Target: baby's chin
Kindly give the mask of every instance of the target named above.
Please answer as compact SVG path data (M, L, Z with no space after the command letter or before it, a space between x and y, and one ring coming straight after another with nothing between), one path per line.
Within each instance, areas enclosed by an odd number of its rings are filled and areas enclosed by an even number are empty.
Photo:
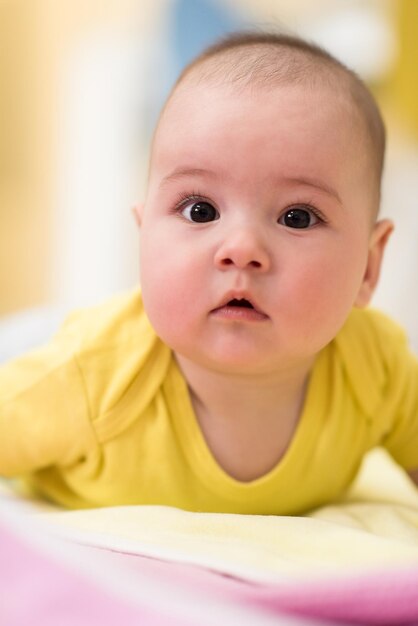
M247 378L253 380L258 378L265 382L267 378L272 378L283 375L294 369L306 369L312 366L316 355L290 355L276 350L269 352L244 345L220 349L213 346L205 350L176 345L171 348L178 363L186 369L195 368L201 371L224 376Z
M173 350L174 356L181 369L187 375L193 367L197 372L204 372L210 375L226 377L245 378L253 380L259 377L263 379L271 372L268 367L258 364L251 363L247 361L236 359L220 360L208 357L202 357L197 359L193 356L182 354Z

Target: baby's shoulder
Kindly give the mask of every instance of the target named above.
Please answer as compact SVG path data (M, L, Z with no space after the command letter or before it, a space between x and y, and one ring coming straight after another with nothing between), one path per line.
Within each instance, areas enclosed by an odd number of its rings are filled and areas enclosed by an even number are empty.
M144 310L140 289L136 288L126 292L114 295L98 304L88 307L80 308L73 311L66 317L57 334L58 339L69 341L77 352L103 347L132 342L142 339L154 334Z
M164 380L170 362L171 354L169 350L157 336L145 314L140 291L137 289L130 292L116 295L97 305L75 311L68 317L60 332L61 338L57 344L60 348L66 343L65 351L77 366L96 429L96 436L103 442L125 428L136 418L153 398Z
M347 349L351 348L351 352L356 352L358 356L362 355L366 358L374 354L378 355L382 358L389 357L394 351L406 349L408 342L407 334L400 324L385 313L372 307L362 309L353 309L336 339L338 344L345 344Z
M416 369L415 358L410 351L406 334L402 327L398 323L382 312L372 308L354 309L335 339L334 344L348 383L365 413L371 417L375 414L377 407L386 390L395 386L408 376L412 369Z

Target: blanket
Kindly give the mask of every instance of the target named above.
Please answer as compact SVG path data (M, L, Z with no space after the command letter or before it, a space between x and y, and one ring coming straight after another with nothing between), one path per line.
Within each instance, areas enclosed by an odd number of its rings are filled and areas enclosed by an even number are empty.
M0 502L0 578L8 590L0 604L0 622L9 625L64 623L109 626L116 623L173 624L307 624L418 624L418 491L406 475L382 449L370 454L349 493L339 502L312 512L303 517L247 516L188 512L168 507L144 506L65 511L22 500L4 485ZM32 595L34 571L43 571L47 586L38 592L35 610L41 611L37 623ZM16 578L10 577L10 565L16 563ZM26 603L15 600L26 593ZM45 595L44 606L38 599ZM28 587L25 593L25 581L28 576Z

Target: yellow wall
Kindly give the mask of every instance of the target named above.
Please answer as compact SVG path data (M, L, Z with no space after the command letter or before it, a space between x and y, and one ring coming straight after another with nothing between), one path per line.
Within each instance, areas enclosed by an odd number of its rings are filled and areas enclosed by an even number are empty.
M0 313L41 301L46 297L47 287L45 278L48 259L49 223L49 206L45 182L45 173L48 168L50 137L47 121L48 114L45 108L43 85L47 82L47 67L41 61L43 44L40 26L37 20L37 4L18 0L6 1L0 2L0 173Z
M0 315L49 302L52 297L53 254L54 202L58 137L54 134L58 106L57 87L67 51L76 46L79 39L106 25L125 31L135 29L141 37L141 28L146 33L167 0L51 0L0 0Z
M400 116L418 140L418 0L400 0L397 4L397 21L399 36L399 58L393 82L395 104L399 111Z

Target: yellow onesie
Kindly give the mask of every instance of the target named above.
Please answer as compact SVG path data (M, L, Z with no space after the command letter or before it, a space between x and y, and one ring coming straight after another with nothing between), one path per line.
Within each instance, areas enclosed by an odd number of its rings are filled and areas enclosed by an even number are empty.
M339 497L355 477L365 453L375 445L384 445L405 469L418 468L418 361L408 350L404 334L396 324L377 311L354 309L338 335L318 356L311 374L304 406L294 438L277 466L265 475L250 482L241 482L227 475L213 457L205 441L193 411L186 383L169 348L156 336L145 314L139 289L115 296L102 305L74 312L49 344L0 368L0 475L21 477L37 492L58 503L73 508L136 504L168 505L194 511L286 515L300 514Z

